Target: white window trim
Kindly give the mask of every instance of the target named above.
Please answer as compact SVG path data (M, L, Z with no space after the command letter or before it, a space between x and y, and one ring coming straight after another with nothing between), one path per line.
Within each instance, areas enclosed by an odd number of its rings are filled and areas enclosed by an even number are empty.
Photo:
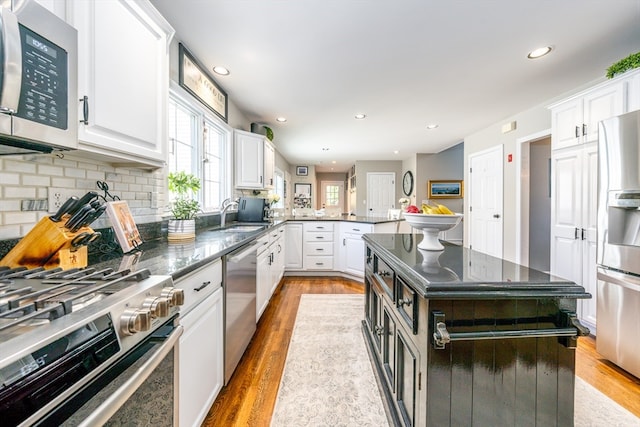
M197 100L176 82L171 79L169 90L169 98L174 98L195 114L213 123L227 133L228 138L225 145L225 166L227 173L227 179L224 184L223 189L224 194L222 198L233 197L234 193L233 188L233 128L207 109L201 102ZM168 184L165 179L165 194L169 195ZM206 214L219 212L220 209L204 212ZM168 206L166 211L168 213Z

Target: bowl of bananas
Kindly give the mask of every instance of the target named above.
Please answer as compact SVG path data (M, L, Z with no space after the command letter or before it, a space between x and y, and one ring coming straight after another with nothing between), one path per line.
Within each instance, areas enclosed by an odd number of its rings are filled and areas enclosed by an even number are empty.
M424 238L417 246L420 249L438 251L443 250L444 246L440 243L439 238L440 232L449 230L459 224L463 217L463 214L453 212L443 205L433 205L421 204L422 212L418 213L411 213L407 212L403 213L405 220L414 228L422 231Z

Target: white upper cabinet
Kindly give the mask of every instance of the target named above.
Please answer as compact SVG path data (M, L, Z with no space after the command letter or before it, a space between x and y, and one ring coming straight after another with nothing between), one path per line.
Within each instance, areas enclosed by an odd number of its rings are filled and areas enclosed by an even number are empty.
M623 113L625 109L625 82L621 80L611 80L585 93L580 94L567 100L552 106L552 117L553 149L558 149L586 143L597 141L599 121Z
M79 118L79 148L87 152L104 156L107 160L125 165L144 167L161 167L166 163L168 90L169 80L169 43L175 31L148 1L134 0L111 0L107 1L71 1L67 3L67 11L70 22L78 31L79 68L78 72Z
M235 188L262 189L273 188L274 184L275 156L275 149L263 135L240 130L234 130L235 159Z

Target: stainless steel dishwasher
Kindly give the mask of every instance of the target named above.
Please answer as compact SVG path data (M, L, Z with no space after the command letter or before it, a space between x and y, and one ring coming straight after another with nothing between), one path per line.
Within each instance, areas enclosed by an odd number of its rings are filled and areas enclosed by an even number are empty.
M225 385L227 384L256 330L256 267L257 243L255 240L230 253L225 256L224 304L225 320L225 331L224 344L225 348L224 369Z

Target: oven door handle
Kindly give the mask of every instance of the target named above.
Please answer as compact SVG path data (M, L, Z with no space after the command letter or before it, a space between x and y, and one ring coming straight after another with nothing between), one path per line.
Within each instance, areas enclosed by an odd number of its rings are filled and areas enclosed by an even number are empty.
M179 324L163 343L153 356L142 365L133 376L129 379L108 398L88 417L79 424L79 427L87 427L105 424L124 404L137 390L159 365L166 356L174 347L183 333L184 328Z

